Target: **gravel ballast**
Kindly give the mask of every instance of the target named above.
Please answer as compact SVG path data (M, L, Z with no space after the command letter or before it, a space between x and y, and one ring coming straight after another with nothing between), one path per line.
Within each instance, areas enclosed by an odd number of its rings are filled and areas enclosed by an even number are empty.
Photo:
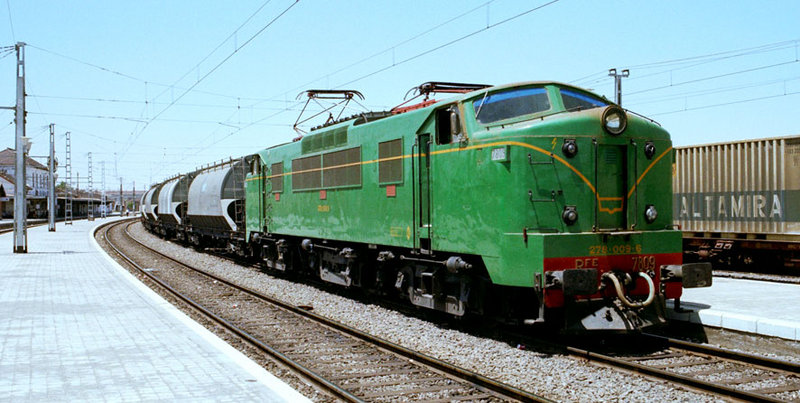
M225 259L196 251L161 239L145 231L140 223L131 226L131 234L144 243L166 254L242 285L282 300L290 304L312 306L315 313L395 343L542 396L559 401L593 402L598 401L677 401L697 402L720 401L711 396L677 388L663 381L651 379L600 366L567 356L546 354L532 350L521 350L495 340L477 337L455 330L441 328L432 323L377 306L366 304L329 293L311 286L295 283L268 275L253 268L240 266Z

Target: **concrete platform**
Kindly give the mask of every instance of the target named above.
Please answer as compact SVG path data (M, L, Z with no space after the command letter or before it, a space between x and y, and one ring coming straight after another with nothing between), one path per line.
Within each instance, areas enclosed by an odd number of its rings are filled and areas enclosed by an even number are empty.
M71 225L57 224L57 232L48 232L47 225L28 229L28 254L12 254L12 233L0 235L0 401L238 401L309 401L300 394L179 311L141 283L99 249L91 234L93 228L109 219L92 221L76 221Z
M670 308L668 315L673 319L688 321L710 326L800 341L800 285L715 277L711 288L685 289L680 308L693 310L687 313L677 313ZM668 301L668 307L673 307Z
M14 224L14 220L12 219L0 219L0 229L13 228ZM29 226L48 222L49 221L45 218L46 219L30 219L26 220L27 227L28 226Z

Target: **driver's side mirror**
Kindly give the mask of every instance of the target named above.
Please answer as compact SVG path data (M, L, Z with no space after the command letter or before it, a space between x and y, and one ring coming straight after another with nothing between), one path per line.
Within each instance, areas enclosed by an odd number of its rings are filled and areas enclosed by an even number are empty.
M461 133L460 121L459 116L457 110L451 109L450 112L450 129L452 137L455 138Z

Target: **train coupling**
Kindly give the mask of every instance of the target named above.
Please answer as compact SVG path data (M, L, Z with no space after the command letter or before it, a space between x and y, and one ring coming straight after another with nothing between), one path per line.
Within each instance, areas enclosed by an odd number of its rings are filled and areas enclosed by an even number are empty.
M711 263L705 262L699 263L688 263L680 265L667 265L661 266L661 277L663 282L681 281L683 288L693 288L710 287L712 284L712 267Z
M588 269L573 269L545 272L545 288L550 289L559 289L563 291L565 295L573 296L576 295L588 295L595 294L598 290L598 270L593 268Z

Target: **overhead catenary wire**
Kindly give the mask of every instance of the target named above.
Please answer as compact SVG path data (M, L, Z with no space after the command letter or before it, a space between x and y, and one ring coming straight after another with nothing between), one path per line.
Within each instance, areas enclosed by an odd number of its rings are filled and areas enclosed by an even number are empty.
M10 0L6 0L9 24L12 36L13 41L16 43L16 38L13 21L11 9L10 4Z
M455 39L422 52L393 64L347 82L336 86L333 88L342 88L361 80L381 73L395 67L439 50L468 38L509 22L558 2L561 0L553 0L541 5L531 8L507 18L493 24L486 23L486 26ZM232 132L208 146L210 147L240 132L250 126L247 126ZM275 116L283 112L278 112L255 122L260 122Z
M796 95L800 94L800 91L794 91L781 94L767 96L757 97L746 99L714 104L700 106L669 111L648 114L651 116L658 116L678 113L712 108L732 105L752 102L783 97L788 96Z
M135 143L144 131L149 127L150 123L159 117L173 106L178 101L183 98L186 94L212 74L232 57L251 42L283 16L297 4L300 0L293 0L295 1L274 18L265 25L240 46L227 56L176 98L168 105L145 123L143 128L136 133L130 143ZM126 147L120 154L120 158L124 157L125 153L129 147Z
M794 61L798 60L797 48L800 43L800 39L794 39L794 40L782 41L765 44L752 47L742 48L687 57L679 58L628 66L623 68L631 70L643 70L662 67L670 67L669 69L645 74L637 74L629 78L628 81L634 81L658 75L670 73L680 70L739 57L748 56L770 52L774 52L794 48L795 50L795 56ZM607 70L603 70L568 82L575 84L590 85L611 80L607 76ZM627 97L633 93L627 93Z
M361 80L375 75L441 49L486 31L509 22L558 2L559 0L553 0L541 5L531 8L493 24L487 22L486 26L455 39L422 52L393 64L347 82L338 85L333 88L342 88ZM322 76L323 77L343 71L349 68L372 58L402 44L407 43L439 27L443 26L491 3L491 1L483 4L448 20L436 26L399 43L387 49L373 55L358 62L354 63ZM242 131L241 129L229 134L226 138ZM261 122L280 113L281 112L260 120Z
M146 80L126 73L120 72L111 68L102 66L89 62L78 59L74 57L61 54L57 52L46 49L30 44L26 44L27 47L58 57L59 57L114 75L142 83L142 84L168 88L183 91L190 91L194 93L213 96L223 98L236 100L237 99L251 101L256 101L265 102L276 101L271 99L254 97L246 97L220 93L196 89L189 89L185 87L178 87L173 85ZM10 46L12 53L14 50L14 46Z
M788 61L767 65L720 74L676 83L672 83L668 85L650 88L637 91L629 92L625 95L628 97L638 94L648 92L690 84L705 81L741 74L757 71L783 66L800 62L797 60L791 60L793 61Z
M283 93L295 91L301 89L305 89L310 84L330 75L337 74L390 51L402 45L413 41L433 31L449 24L484 7L487 7L496 0L490 0L480 5L448 19L447 20L384 49L364 58L325 74L304 84L285 91ZM258 121L259 122L268 119L277 115L284 111L290 110L290 108L285 108L277 113L269 116ZM225 136L227 138L240 132L250 126L246 126ZM510 19L512 19L536 10L529 10ZM276 95L268 99L275 101ZM261 102L256 102L250 106L258 105ZM487 20L487 26L484 30L490 28Z
M170 89L174 88L175 85L182 80L201 65L201 64L207 60L218 50L233 37L262 10L266 6L273 0L267 0L257 9L227 37L193 67L186 72L171 85L166 88L158 95L151 99L157 99L166 93Z
M0 47L0 59L2 59L14 53L16 47L12 46L7 46L9 47Z
M225 125L229 124L233 124L237 126L234 133L242 133L241 136L242 140L245 136L249 136L251 132L254 134L262 130L256 129L249 132L245 131L243 133L244 128L250 127L253 125L248 125L248 123L254 122L262 120L265 122L270 122L270 116L263 119L260 117L266 115L272 115L272 112L266 112L262 114L262 108L258 108L252 108L259 113L249 113L246 111L241 111L242 118L237 120L238 115L237 114L238 110L221 110L219 115L214 117L214 119L205 119L206 124L216 126L213 129L207 126L201 126L201 135L206 128L210 131L216 129L214 135L207 140L199 143L199 144L203 144L207 144L207 141L212 141L214 145L218 146L225 143L224 139L223 140L219 140L221 136L227 136L224 138L229 138L233 133L229 134L231 130ZM139 127L158 112L158 110L166 104L164 102L168 101L170 97L158 99L159 102L153 102L152 94L162 91L162 87L158 84L151 83L150 81L148 90L150 93L150 105L149 112L138 114L140 108L139 105L130 108L130 113L124 113L129 112L120 108L121 113L117 113L113 111L108 111L98 110L92 112L101 112L99 113L91 113L86 115L125 117L137 118L139 120L132 120L131 122L140 126L134 130L130 131L130 136L128 136L129 130L122 133L117 132L115 128L111 128L111 132L116 134L119 136L117 141L123 143L130 140L133 136L134 132L137 132ZM666 64L650 68L649 67L647 71L648 75L652 73L654 74L658 74L657 70L665 68L674 68L672 67L683 69L691 67L697 65L697 63L712 63L712 61L705 61L710 59L699 59L691 62L686 62L680 63L674 62L674 64ZM704 95L700 92L694 91L698 88L704 87L704 85L687 84L677 88L689 91L688 94L689 96L697 94L699 96ZM414 51L421 51L428 46L431 46L435 43L430 43L434 41L429 41L429 45L422 45L419 43L415 43L414 46L410 46L404 47L409 50L409 55ZM646 101L651 99L655 95L663 95L667 93L673 91L669 91L659 92L654 90L648 94L642 94L641 98L637 95L638 98ZM609 80L607 76L607 72L605 71L595 73L587 79L595 79L601 76L602 80L598 80L595 82L606 82ZM263 108L263 111L274 111L282 113L287 112L286 115L290 115L292 110L287 110L287 108ZM198 105L200 104L182 104L181 102L177 102L173 107L172 112L178 114L177 107ZM242 104L241 108L245 108L247 104L254 100L256 102L261 101L267 101L263 98L260 99L256 98L250 98ZM462 13L463 8L456 11L450 11L453 13L446 16L441 16L438 18L448 18L452 20L451 16L457 13ZM154 126L155 127L150 127L151 131L155 131L158 129L159 136L162 132L162 126ZM730 58L739 57L734 54L727 55L721 55L716 56L718 59L724 57ZM131 126L131 123L117 123L115 124L120 127ZM637 75L630 80L639 79L647 75L644 74L635 74ZM199 87L191 90L192 91L189 95L201 92ZM175 93L179 93L179 91L184 91L186 88L170 87L175 89ZM161 116L157 121L169 121L167 120L162 120L163 117L173 115L169 113ZM150 140L150 136L140 138L142 142ZM273 121L278 121L283 120L284 116L277 115L280 117ZM137 141L133 147L137 147L141 144ZM223 104L228 102L224 100L216 103ZM48 107L47 102L41 101L43 105ZM492 14L495 14L494 9L500 6L495 7L494 5L492 6L493 12ZM7 51L9 54L13 52L13 47L10 48L12 49ZM639 90L641 88L634 88L634 86L630 86L631 89ZM188 96L181 101L187 101L190 97ZM223 119L219 121L214 121L218 117ZM137 148L131 148L131 152L139 149ZM100 75L95 72L90 71L91 74ZM57 109L52 107L48 109L52 111ZM178 134L182 131L176 130L174 133ZM347 74L340 77L348 78ZM674 98L679 96L672 95L670 97ZM194 136L191 141L195 144L198 144L198 143L194 143ZM510 10L506 13L510 14L513 12ZM237 97L227 97L231 99L235 99ZM88 105L89 107L94 107L97 105ZM168 88L168 85L164 85L163 89L164 88ZM482 6L492 2L488 2L481 5ZM234 106L227 106L231 108L237 108ZM762 51L767 52L766 47ZM192 58L190 58L189 62L193 62ZM635 97L631 97L631 101L633 101ZM271 100L270 101L280 102L282 101ZM641 104L641 102L636 102L637 105ZM177 71L173 73L179 73L182 71ZM202 138L202 136L198 136L195 138ZM367 51L362 54L369 54ZM387 46L385 41L383 46ZM139 70L129 70L134 72ZM182 126L176 126L176 128L180 128ZM278 132L280 130L274 130L274 132ZM641 81L636 84L642 84ZM72 54L65 51L64 53ZM221 74L221 72L218 72L217 75ZM106 65L109 63L101 63ZM121 71L129 71L125 69ZM680 92L676 88L676 92ZM41 119L41 117L37 117L37 119ZM224 35L228 32L223 32ZM352 74L353 77L357 74ZM177 75L172 75L173 78ZM700 90L703 91L710 91L708 90ZM198 99L199 102L204 102L202 101ZM477 28L477 26L473 26L474 28ZM133 76L137 75L135 72ZM212 78L217 77L213 75ZM82 123L88 121L81 121ZM428 28L431 25L427 25ZM714 65L709 67L715 67ZM687 78L693 78L692 76ZM342 79L341 81L347 81ZM711 87L711 84L707 85ZM226 89L221 91L227 91ZM720 101L718 98L716 101ZM208 107L214 107L209 105ZM246 123L242 123L243 120ZM264 131L268 133L270 131ZM213 101L209 103L214 103ZM709 101L713 103L714 101ZM41 110L43 108L38 108ZM103 133L107 132L101 131ZM697 74L694 75L697 77ZM87 105L82 106L86 107ZM228 27L226 31L229 29ZM243 100L246 98L242 98ZM228 114L230 111L230 115Z
M98 140L110 142L117 144L123 142L121 139L111 138L86 131L63 125L64 124L59 124L59 128L64 129L71 132L73 137L77 135L86 136L91 137ZM137 146L149 149L163 146L163 144L148 144L138 143ZM185 146L176 146L173 148L182 149L197 149L201 147L195 146L183 145ZM63 137L63 134L60 136Z
M65 117L83 118L92 119L118 120L136 122L144 122L146 121L139 118L122 116L104 115L93 115L75 114L63 113L41 112L30 112L29 110L28 114L33 115L43 115ZM181 119L174 119L162 118L158 121L178 123L190 123L213 124L223 124L223 122L214 120L203 120ZM250 125L258 124L270 126L285 126L289 127L292 125L284 124L254 123ZM281 110L282 112L286 110Z
M49 99L106 103L110 103L146 105L168 105L170 102L157 102L128 99L102 98L78 97L52 95L30 94L26 94L27 98ZM188 103L178 103L173 106L185 107L223 109L232 108L238 110L244 109L247 110L272 111L283 111L287 108L275 107L239 106L227 104L210 104ZM146 119L142 118L143 122Z
M791 40L771 43L752 47L712 53L701 55L648 63L637 65L633 65L626 67L629 69L645 69L663 66L694 62L698 60L710 58L714 61L735 57L760 53L771 49L778 48L782 49L796 46L800 43L800 39Z
M452 40L412 56L372 72L336 86L335 88L341 88L396 67L436 51L449 46L486 31L514 20L523 16L539 10L556 3L561 0L553 0L543 4L532 8L493 24L488 24L484 27Z
M642 105L656 103L661 103L667 101L684 99L722 93L775 85L778 84L785 84L792 81L800 80L800 76L785 78L763 81L752 83L743 83L730 86L718 87L687 92L637 100L630 102L630 104L637 105Z
M432 27L401 41L352 63L348 64L328 73L322 75L306 83L285 91L286 92L294 92L303 89L307 89L309 85L324 78L340 73L393 50L403 45L411 42L427 34L445 26L466 16L482 8L486 7L497 0L491 0L453 17Z
M84 64L103 71L120 76L152 85L157 85L167 87L165 84L154 83L116 70L79 60L73 57L67 56L37 47L37 49ZM144 124L144 122L153 121L154 119L163 120L155 116L145 119L144 114L139 117L104 115L71 115L74 117L81 117L97 119L106 119L130 121L136 123ZM275 108L277 113L252 122L238 129L224 138L226 138L245 129L254 125L262 125L262 122L274 116L292 109L290 106L289 108ZM487 23L487 27L482 29L483 31L535 10L531 9L507 20L492 24ZM434 27L403 41L399 42L395 47L415 39L436 28ZM444 22L437 25L437 27L442 26L457 19L467 13L462 13L457 16L451 18ZM470 11L474 11L493 2L486 2ZM220 124L224 124L228 121L219 122L203 121L203 123ZM198 92L192 88L184 88L183 92L191 91ZM264 101L264 99L260 99L246 98L242 97L241 99ZM173 105L178 104L176 100L169 104ZM433 49L423 53L427 54L436 49ZM129 141L133 145L136 141ZM218 139L214 144L219 143ZM183 120L185 123L189 120Z

